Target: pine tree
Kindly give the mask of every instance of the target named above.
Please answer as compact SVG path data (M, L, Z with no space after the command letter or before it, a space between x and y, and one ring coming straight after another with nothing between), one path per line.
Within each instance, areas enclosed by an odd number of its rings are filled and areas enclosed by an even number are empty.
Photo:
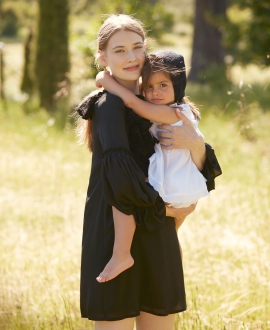
M36 52L36 58L35 69L37 85L41 106L45 108L49 111L55 110L57 105L57 100L56 96L64 82L67 81L67 77L69 69L68 35L68 17L69 11L68 0L39 0L39 9L38 32Z

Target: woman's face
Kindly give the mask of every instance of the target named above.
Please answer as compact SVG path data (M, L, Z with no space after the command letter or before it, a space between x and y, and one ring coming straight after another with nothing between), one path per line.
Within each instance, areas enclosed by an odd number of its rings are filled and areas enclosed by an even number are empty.
M113 76L121 83L121 81L137 81L141 74L141 70L143 66L145 59L145 55L146 51L144 42L141 36L134 32L122 30L115 33L109 40L105 51L101 52L100 57L100 61L102 65L109 67L111 71Z

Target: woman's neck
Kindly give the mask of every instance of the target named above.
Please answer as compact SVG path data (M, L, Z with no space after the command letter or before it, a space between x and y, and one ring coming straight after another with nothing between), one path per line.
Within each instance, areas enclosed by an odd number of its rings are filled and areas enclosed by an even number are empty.
M139 82L138 80L134 81L128 80L123 80L116 77L114 77L118 82L119 83L123 86L128 89L132 92L137 95L140 94L139 89Z

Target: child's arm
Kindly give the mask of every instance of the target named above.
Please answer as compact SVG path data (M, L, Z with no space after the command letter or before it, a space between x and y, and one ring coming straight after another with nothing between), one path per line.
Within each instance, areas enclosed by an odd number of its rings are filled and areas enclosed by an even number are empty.
M171 124L175 123L179 120L176 114L174 109L166 105L158 105L149 103L139 99L136 95L120 84L111 76L109 72L101 71L103 72L99 72L96 78L96 83L97 87L103 86L107 91L120 97L123 101L126 106L134 110L135 113L142 117L154 122L158 122L166 124Z

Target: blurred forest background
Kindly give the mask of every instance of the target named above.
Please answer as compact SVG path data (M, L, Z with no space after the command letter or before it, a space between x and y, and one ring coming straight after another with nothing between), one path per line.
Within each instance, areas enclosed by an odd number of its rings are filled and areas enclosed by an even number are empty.
M112 13L132 14L144 22L148 33L148 52L169 48L184 55L188 74L187 94L200 108L202 116L200 127L207 141L214 146L224 174L217 180L216 189L209 198L202 200L180 229L179 236L183 250L188 310L178 316L174 329L226 329L270 329L270 224L270 179L269 175L270 165L270 0L143 0L110 0L0 0L0 118L1 122L0 167L1 178L0 195L0 329L94 329L91 322L80 319L79 304L79 272L83 210L92 155L77 143L71 113L80 100L95 88L94 78L97 71L94 62L95 36L105 14Z

